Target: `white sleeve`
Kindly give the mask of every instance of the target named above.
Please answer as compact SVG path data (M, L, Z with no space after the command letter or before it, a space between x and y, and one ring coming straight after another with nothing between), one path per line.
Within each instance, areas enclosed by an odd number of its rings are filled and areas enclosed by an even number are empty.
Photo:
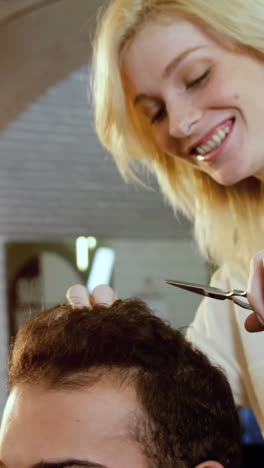
M207 355L213 364L215 364L223 369L229 381L237 405L248 407L249 403L243 377L243 370L245 363L243 353L241 349L239 335L237 328L238 326L233 303L227 300L223 301L219 301L211 298L205 298L201 303L198 309L194 320L190 325L187 332L187 338L196 346ZM214 286L229 290L229 286L224 274L223 267L215 272L210 283ZM242 317L242 324L244 320Z
M252 408L264 435L264 332L256 333L250 333L245 330L244 323L249 311L242 308L227 300L221 301L206 297L202 302L193 321L188 328L187 337L192 343L205 353L212 362L223 369L228 379L237 405ZM226 290L237 289L247 289L245 285L223 265L212 277L211 284Z

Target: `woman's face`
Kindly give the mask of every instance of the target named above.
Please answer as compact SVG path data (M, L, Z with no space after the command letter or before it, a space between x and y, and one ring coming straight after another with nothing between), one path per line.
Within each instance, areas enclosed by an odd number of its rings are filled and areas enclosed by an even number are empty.
M161 149L170 154L180 157L208 174L220 184L230 185L250 176L264 178L264 63L253 57L230 51L220 45L191 23L184 20L164 23L150 22L139 31L124 52L123 64L126 77L133 92L134 104L138 110L147 116L154 138Z

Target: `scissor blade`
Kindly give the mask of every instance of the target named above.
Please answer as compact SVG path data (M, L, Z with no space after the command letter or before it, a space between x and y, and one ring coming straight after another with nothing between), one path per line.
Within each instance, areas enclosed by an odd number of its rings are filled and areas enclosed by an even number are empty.
M205 285L203 285L195 283L186 282L174 280L166 280L166 283L189 291L195 293L205 296L207 296L222 300L226 299L226 293L220 289L213 287Z

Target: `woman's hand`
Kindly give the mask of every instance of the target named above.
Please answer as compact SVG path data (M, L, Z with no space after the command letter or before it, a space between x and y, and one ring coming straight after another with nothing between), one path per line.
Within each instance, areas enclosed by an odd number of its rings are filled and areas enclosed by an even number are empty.
M245 327L249 332L253 332L264 331L264 250L259 252L255 255L251 261L248 288L247 287L248 295L247 293L248 300L254 311L255 312L248 316L245 322Z
M111 287L104 285L100 285L95 288L90 296L89 295L86 287L82 285L77 284L69 288L66 296L68 301L72 306L77 307L89 307L93 306L98 303L103 304L110 305L118 299Z

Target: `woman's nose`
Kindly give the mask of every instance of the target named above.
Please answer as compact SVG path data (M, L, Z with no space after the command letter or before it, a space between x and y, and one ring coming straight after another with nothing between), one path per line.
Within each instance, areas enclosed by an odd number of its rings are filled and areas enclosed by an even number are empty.
M201 115L201 111L193 109L176 110L172 110L169 114L169 132L171 137L178 138L183 138L191 135L194 130L196 125L200 121Z

